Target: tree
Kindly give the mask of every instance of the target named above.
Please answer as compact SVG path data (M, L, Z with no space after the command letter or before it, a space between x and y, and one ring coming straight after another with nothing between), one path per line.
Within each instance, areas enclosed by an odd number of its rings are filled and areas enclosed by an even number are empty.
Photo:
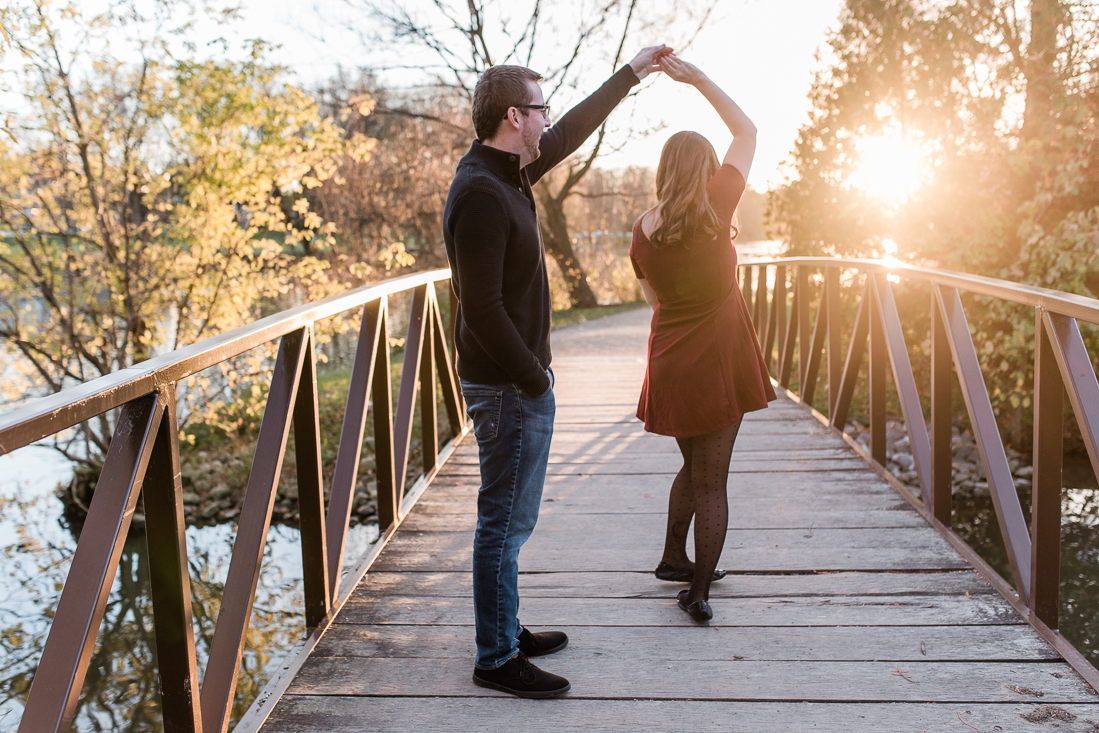
M810 91L811 119L801 130L792 155L790 179L773 194L770 203L771 226L793 254L876 255L895 245L897 256L927 265L971 272L1099 297L1099 20L1095 1L1031 0L1023 10L1015 0L848 0ZM1012 412L1010 422L1020 435L1021 410L1029 405L1026 386L1033 380L1033 320L1000 302L967 303L995 406ZM889 159L906 148L922 160L922 184L891 198L859 181L876 155Z
M372 73L353 78L341 73L317 91L324 113L339 122L347 134L360 134L376 141L369 161L359 162L345 157L335 175L311 193L317 211L328 221L333 222L341 232L339 252L361 263L373 261L403 248L415 254L421 266L445 264L445 253L442 249L442 216L449 180L468 142L466 100L448 88L386 89Z
M635 0L587 0L573 4L552 4L534 0L519 3L501 0L473 0L463 3L436 0L423 10L403 0L361 0L364 11L380 23L376 34L366 39L370 47L385 47L387 57L399 56L410 60L406 63L378 65L378 70L412 68L424 75L433 86L449 89L469 102L478 76L492 64L519 64L534 68L545 76L546 101L559 110L580 99L626 60L625 52L661 41L683 50L711 17L716 0L693 0L671 4L643 4ZM553 257L563 277L574 308L598 305L582 263L575 252L566 207L600 156L619 149L631 139L648 133L629 123L622 129L604 123L591 142L564 166L568 174L540 182L535 193L541 209L541 229L546 251Z
M838 29L829 40L825 66L816 77L810 93L811 121L801 129L792 157L790 179L772 198L772 226L794 253L832 252L863 255L881 251L882 239L896 239L899 253L982 274L1027 276L1028 241L1038 225L1044 233L1072 211L1087 212L1099 202L1093 174L1099 155L1095 147L1096 23L1094 3L1032 0L1028 14L1018 17L1012 0L962 0L952 3L917 0L848 0ZM884 138L916 150L923 161L924 183L898 201L884 201L875 191L856 185L859 169L867 164L866 141Z
M12 9L7 7L0 7L0 59L7 57L11 49L11 36L6 28L11 25ZM6 137L14 141L14 136L11 129L13 121L10 113L5 113L0 121L0 137ZM10 90L5 83L2 72L4 67L0 67L0 95L8 94Z
M600 304L606 305L640 300L642 295L628 257L634 222L656 203L654 173L650 168L631 167L612 171L593 168L575 189L565 206L565 215L572 234L573 251L587 276L587 282ZM555 278L551 285L555 308L569 307L570 302L561 278ZM567 168L550 172L548 186L559 187L561 181L568 173Z
M280 70L265 64L263 44L255 41L243 61L220 63L174 53L160 40L118 45L120 30L132 29L137 35L153 21L126 2L96 16L84 16L78 8L34 0L5 10L12 52L23 66L12 73L27 111L16 127L16 142L0 139L0 317L0 340L17 355L22 381L6 385L8 398L28 397L89 380L246 322L296 288L311 296L328 291L324 261L301 253L303 243L315 249L329 245L335 230L311 209L304 194L331 176L342 157L363 160L369 143L361 134L344 139L338 126L322 118L316 102L300 89L279 82ZM96 469L113 433L109 414L83 426L75 441L56 446L74 460Z

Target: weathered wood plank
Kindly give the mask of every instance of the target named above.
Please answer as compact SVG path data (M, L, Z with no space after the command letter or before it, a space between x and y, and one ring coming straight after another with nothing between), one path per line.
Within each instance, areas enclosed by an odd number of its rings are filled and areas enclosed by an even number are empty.
M736 552L724 551L720 566L733 572L775 573L825 571L935 571L968 568L967 564L955 554L942 554L932 551L907 551L893 548L881 549L864 548L839 550L822 550L807 558L804 550L756 548ZM588 556L577 559L575 554L562 549L540 551L538 554L523 552L522 568L534 572L551 572L562 569L595 572L646 572L657 565L662 549L654 542L653 549L642 557L630 552L618 552L597 557ZM465 570L471 567L471 552L466 544L456 549L431 547L420 550L404 547L389 548L375 565L375 569L393 571L414 571Z
M606 533L608 522L628 522L628 532L616 540L616 545L651 548L653 536L662 540L666 525L666 517L663 512L637 513L624 517L618 515L609 518L602 514L566 514L547 511L540 517L539 528L549 532L582 535ZM871 527L862 526L830 528L814 524L812 530L807 526L773 528L777 532L803 532L801 539L808 541L820 539L820 545L846 542L842 538L849 536L862 536L861 543L872 543L876 546L900 545L903 540L893 541L887 536L894 529L908 529L926 537L923 527L913 524L905 526ZM408 518L401 528L403 533L443 531L450 532L462 531L471 532L475 529L475 515L463 514L459 516L419 514ZM761 528L757 530L741 529L731 526L728 537L748 540L757 532L770 532L771 528ZM893 513L901 517L918 514L898 511ZM598 543L601 538L595 537L588 541ZM944 551L947 547L934 543ZM741 538L741 532L749 532Z
M817 523L817 519L827 519L827 514L814 512L801 515L790 512L788 505L773 501L759 507L753 503L750 509L738 502L733 505L734 510L729 529L731 533L746 530L777 530L802 531L806 536L802 539L816 539L818 532L834 529L857 531L864 529L882 532L893 528L924 529L926 525L917 513L907 510L831 513L844 521L831 525L825 522ZM549 529L567 531L605 533L609 522L628 521L631 535L659 536L664 532L667 520L664 509L666 502L663 496L645 497L651 505L648 511L633 511L626 517L595 512L584 513L556 511L558 505L565 505L565 500L548 498L543 501L540 526ZM475 508L468 502L455 501L447 504L455 510L447 513L436 503L431 505L433 511L411 514L402 526L403 532L472 532L475 528ZM803 517L804 523L800 525L790 520ZM645 541L645 547L651 546L651 542ZM885 515L884 519L874 515Z
M819 528L898 527L926 527L925 521L906 504L902 504L894 497L882 497L862 510L834 511L818 508L828 503L818 500L808 507L795 503L731 501L730 530L749 529L769 529L812 528L814 532ZM545 498L541 511L542 518L557 514L601 514L605 515L650 513L664 518L666 511L666 495L654 494L617 505L596 506ZM424 500L415 517L416 522L438 515L471 515L476 513L475 499L467 498ZM407 528L411 530L419 527L411 521ZM436 530L434 525L423 529Z
M635 393L632 400L624 400L614 403L584 405L580 404L562 404L558 402L554 426L563 425L629 424L640 428L641 424L636 416L637 398ZM804 425L804 414L798 414L793 410L781 410L769 408L767 417L744 421L743 434L769 434L775 432L801 432L797 425Z
M838 553L863 549L885 550L908 550L914 555L920 552L946 554L954 551L940 535L917 528L815 529L797 529L731 530L726 540L725 552L731 557L739 551L801 550L809 554L831 551ZM571 552L581 559L585 554L596 551L608 553L638 553L650 550L656 541L656 549L661 549L663 542L663 526L654 515L616 517L622 531L615 533L613 542L599 532L606 528L606 519L596 515L547 515L540 523L539 530L524 544L524 557L548 551ZM394 550L438 547L450 551L472 543L473 532L416 532L402 527L390 545Z
M682 456L675 445L660 444L645 446L643 450L623 451L617 446L596 446L577 444L566 451L555 446L551 449L549 463L573 463L627 461L632 464L640 458L665 461L671 464L678 465L682 463ZM787 461L810 461L826 459L837 460L859 460L847 449L839 447L794 450L783 454L777 459ZM776 461L776 451L748 450L734 450L731 459L731 464L760 461ZM447 465L478 465L478 453L473 450L455 451Z
M973 663L909 662L903 663L784 661L668 661L651 665L631 665L627 673L617 656L593 660L547 658L543 664L549 670L567 675L572 683L569 698L631 699L642 689L647 699L676 698L707 700L910 702L951 702L961 698L971 702L1018 702L1022 699L1047 704L1094 702L1094 697L1064 663ZM468 660L399 658L389 659L318 657L309 659L289 689L289 694L388 696L412 696L435 695L481 697L488 692L469 682L472 666ZM1021 696L1007 686L1039 692L1041 697Z
M968 571L948 571L937 573L819 573L780 575L734 574L711 585L711 598L852 596L973 595L994 593L993 589L975 573ZM521 572L519 578L520 595L524 598L540 597L666 598L686 585L659 580L651 573L587 573L567 572L539 573ZM470 596L472 584L470 572L428 572L400 573L377 571L369 573L355 590L355 597L376 599L390 595L447 596Z
M737 440L737 445L742 445L741 441L750 437L770 436L773 441L775 436L783 436L781 440L810 437L826 438L833 440L839 440L825 427L809 416L802 420L757 420L748 425L747 420ZM562 420L562 426L559 430L555 421L554 439L562 435L578 435L591 434L597 439L614 436L621 437L634 437L638 439L658 439L644 432L640 423L635 417L625 421L612 421L585 423L566 423Z
M769 474L741 473L730 475L728 491L731 501L739 496L790 497L821 496L827 494L890 495L900 502L900 497L886 483L870 472L847 471L839 475L828 473L818 475L811 472L778 472ZM671 474L656 475L568 474L548 475L543 492L543 496L572 495L592 495L603 496L614 494L615 499L624 498L646 492L667 491L673 478ZM471 472L462 475L442 474L434 480L424 497L444 497L455 492L476 492L480 482L478 474ZM860 508L860 504L854 503L850 508ZM833 508L841 508L833 502Z
M1098 705L1063 704L1059 707L1074 718L1070 721L1041 715L1047 704L1040 700L1025 702L1022 698L997 704L970 704L883 703L856 705L828 703L719 702L675 700L589 700L568 698L535 702L499 697L482 698L474 706L469 698L426 697L411 703L407 698L294 696L280 703L267 727L273 733L369 733L373 731L413 731L417 733L488 730L488 720L494 730L559 731L563 733L635 733L640 730L679 730L706 733L775 733L782 732L847 733L860 730L924 733L968 733L971 726L981 731L1092 733L1099 716ZM1034 714L1040 722L1030 722L1021 716Z
M601 388L590 386L578 390L576 394L564 396L559 387L555 392L558 415L582 415L593 410L618 411L630 420L636 432L641 435L647 435L640 420L635 415L638 404L639 383L635 390L614 392L607 395L600 394L598 398L590 402L583 401L590 398L593 391ZM768 409L745 414L741 435L745 435L767 430L767 424L778 422L797 422L806 426L819 427L819 423L806 414L802 406L789 402L773 402Z
M886 509L855 511L806 510L786 504L766 503L733 503L729 531L744 529L802 529L808 532L811 524L813 533L820 529L833 528L889 528L898 527L917 528L926 527L926 521L907 506L899 509ZM422 510L408 517L402 527L410 531L469 531L475 527L476 505L471 500L435 501L426 503ZM583 508L562 501L546 499L540 512L543 520L553 516L582 514L602 518L603 522L616 521L604 513L593 513ZM624 510L611 514L649 515L662 528L666 519L666 496L643 497L648 504L628 512Z
M644 432L639 423L629 424L586 425L572 424L555 427L552 445L593 444L654 445L675 446L674 438ZM738 436L734 452L741 450L759 450L784 451L809 448L830 447L841 447L845 445L842 439L821 428L822 432L802 435L787 435L777 442L773 437L745 429Z
M975 596L924 596L890 597L872 596L735 598L714 600L711 626L728 627L755 626L903 626L928 625L1019 624L1021 620L1006 601L996 595ZM693 622L676 606L673 589L665 599L631 598L626 599L529 597L521 599L520 614L525 623L541 627L560 625L617 626L694 626ZM351 597L340 614L340 623L359 624L469 625L473 618L472 598L436 597L425 603L415 596L399 595L380 600L358 596Z
M547 475L598 475L605 474L663 476L674 476L680 469L683 461L676 461L665 455L649 456L638 455L624 461L607 461L555 460L549 462ZM854 457L841 458L823 458L808 460L760 460L742 459L730 462L730 481L735 480L735 475L743 473L809 472L815 474L822 472L838 473L845 472L869 478L876 476L861 459ZM475 461L449 463L445 476L479 476L479 466Z
M632 662L692 661L878 661L889 662L980 661L1060 661L1056 654L1028 625L993 626L853 627L792 627L775 634L771 629L752 628L714 630L700 627L615 627L557 626L571 636L565 659L629 658ZM475 655L474 631L470 626L363 625L338 624L325 635L314 652L315 657L454 658L469 662Z

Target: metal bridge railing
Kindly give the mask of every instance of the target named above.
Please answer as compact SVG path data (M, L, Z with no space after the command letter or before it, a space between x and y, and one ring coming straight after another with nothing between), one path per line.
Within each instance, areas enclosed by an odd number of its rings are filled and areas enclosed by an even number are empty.
M740 263L741 291L751 310L765 356L779 385L790 391L796 346L799 400L811 406L820 379L822 351L826 356L827 414L817 416L842 435L869 340L868 391L870 449L868 455L853 439L844 438L874 464L925 516L1097 690L1099 673L1058 631L1062 456L1066 393L1097 477L1099 473L1099 385L1077 321L1099 323L1099 300L1016 283L877 260L793 257ZM1033 456L1031 523L1028 529L961 300L959 290L1031 307L1035 314ZM1012 588L952 530L952 372L957 375L1015 582ZM930 426L926 423L890 278L920 281L931 285L931 345ZM890 366L919 479L920 495L915 497L886 472L886 363ZM861 280L862 292L847 351L842 351L841 274L847 272L853 287ZM813 319L811 275L821 284Z
M369 400L373 406L381 545L393 534L410 505L406 480L417 395L421 409L424 479L430 479L450 448L438 449L436 377L450 424L458 437L467 431L462 399L445 336L435 285L449 280L450 270L438 270L394 279L295 308L29 404L0 417L0 456L120 407L115 431L23 714L20 731L65 731L70 727L139 492L144 496L156 643L165 731L223 733L227 727L281 467L291 426L295 435L307 626L316 640L342 604L339 581ZM823 369L827 383L827 414L817 416L840 433L846 423L862 362L869 350L870 454L847 439L885 472L885 369L890 364L922 489L918 498L893 481L929 520L1093 686L1099 688L1099 673L1058 632L1063 399L1067 395L1094 467L1099 476L1099 383L1076 321L1099 322L1098 300L1018 284L882 261L804 257L742 262L742 292L751 309L765 354L780 385L789 389L796 370L800 400L811 405ZM281 339L204 680L199 685L191 611L176 414L176 385L181 379L275 339ZM962 305L959 290L1029 306L1035 309L1034 464L1031 527L1026 525ZM951 530L951 372L957 373L1011 564L1014 589ZM322 486L313 327L314 322L359 308L362 318L328 508ZM932 287L931 428L925 421L889 276L926 282ZM396 411L392 406L387 297L413 291ZM841 273L862 284L862 294L847 350L842 349ZM810 274L822 282L814 322Z
M291 427L295 435L306 624L314 638L323 632L350 591L340 597L340 576L368 408L372 399L381 547L409 510L405 486L418 392L422 431L424 482L432 477L451 447L440 453L437 426L437 376L447 416L457 439L467 432L463 401L448 347L434 285L450 281L450 270L443 269L396 278L283 312L26 405L0 417L0 456L112 410L122 408L22 716L20 731L67 731L71 725L139 493L144 501L156 645L165 731L222 733L227 729L283 460ZM176 384L182 379L275 339L280 340L220 609L202 684L198 678L187 556L176 409ZM313 328L316 321L361 308L362 318L328 508L324 503ZM412 299L397 406L392 406L387 298L412 290Z

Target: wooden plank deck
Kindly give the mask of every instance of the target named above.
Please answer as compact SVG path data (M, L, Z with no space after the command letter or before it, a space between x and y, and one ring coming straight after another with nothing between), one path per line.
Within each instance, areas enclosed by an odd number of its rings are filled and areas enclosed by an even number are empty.
M679 731L1099 731L1099 698L900 496L801 407L784 398L746 420L733 455L729 487L731 525L721 564L731 575L711 588L714 619L707 625L694 624L674 603L679 585L658 581L650 572L660 559L668 487L680 461L673 439L646 434L632 416L643 371L648 310L614 316L554 334L558 410L550 468L538 528L521 553L521 619L532 628L560 628L570 634L569 648L536 663L571 679L572 692L556 700L522 700L474 686L470 680L474 651L470 564L478 483L475 440L468 439L456 450L306 661L264 726L266 731Z

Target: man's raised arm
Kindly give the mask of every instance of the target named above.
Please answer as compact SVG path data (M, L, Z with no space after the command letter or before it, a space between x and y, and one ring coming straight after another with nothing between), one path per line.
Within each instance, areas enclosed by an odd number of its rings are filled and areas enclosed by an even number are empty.
M672 51L666 45L646 47L628 64L621 68L596 91L571 109L556 123L542 135L539 144L540 156L525 168L532 185L554 167L578 149L583 143L605 120L631 89L650 73L661 70L658 59Z

